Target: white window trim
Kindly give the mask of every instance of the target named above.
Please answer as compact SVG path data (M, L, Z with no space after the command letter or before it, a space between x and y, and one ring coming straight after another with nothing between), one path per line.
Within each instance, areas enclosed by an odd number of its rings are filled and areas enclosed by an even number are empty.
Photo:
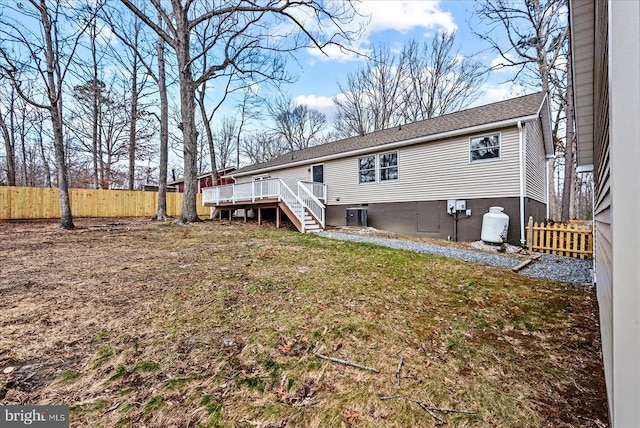
M383 152L378 154L376 158L377 164L377 173L376 178L379 183L390 183L396 182L400 180L400 158L398 150L394 150L390 151ZM381 180L380 174L382 169L383 169L380 165L380 156L390 154L395 152L396 156L396 163L395 168L397 169L397 178L385 180ZM385 169L394 168L394 167L385 167Z
M361 156L357 157L356 161L357 165L357 181L358 185L368 185L373 184L377 182L378 164L377 158L376 154L371 154L369 155ZM369 157L373 157L374 159L374 169L373 167L374 175L374 179L373 181L361 182L360 179L360 159L364 158L368 158Z
M502 146L502 132L496 132L494 133L490 133L472 136L473 137L469 137L468 148L467 153L468 151L468 160L469 164L475 164L489 162L498 161L502 159L502 155L503 151ZM492 137L498 135L498 142L499 156L494 158L482 159L472 160L471 155L472 150L471 148L472 140L487 137Z

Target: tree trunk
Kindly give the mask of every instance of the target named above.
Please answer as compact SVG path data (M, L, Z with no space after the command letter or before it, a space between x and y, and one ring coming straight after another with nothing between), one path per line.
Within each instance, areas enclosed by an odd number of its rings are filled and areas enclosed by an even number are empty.
M92 98L92 152L93 150L92 156L94 188L98 189L100 185L100 180L98 170L98 155L99 146L98 141L100 132L98 123L99 117L99 102L98 98L101 92L98 86L98 68L96 42L96 25L94 21L91 27L91 52L93 69L92 82L91 86L92 90L91 94Z
M157 220L165 220L167 217L167 205L166 201L167 185L168 153L168 103L166 85L165 63L164 56L164 40L158 36L158 83L160 102L160 149L159 172L159 178L158 205L156 215Z
M175 17L176 23L176 50L179 74L180 90L181 118L182 122L179 126L183 134L184 184L182 211L178 221L180 223L200 222L196 209L197 159L197 132L195 122L195 91L191 66L190 50L187 10L181 10Z
M202 91L198 94L197 100L204 127L206 132L208 144L210 155L210 161L212 177L212 185L216 185L217 170L216 155L213 133L212 132L211 127L206 110L205 101L205 88L203 83Z
M67 165L66 166L63 138L62 121L58 114L58 110L55 105L50 111L54 135L54 141L58 183L60 200L61 222L61 227L65 229L72 229L75 227L73 222L68 188Z
M43 165L44 169L45 187L51 187L52 185L51 177L51 173L48 160L45 155L45 153L42 135L42 123L39 124L38 141L39 147Z
M57 171L60 202L61 223L61 227L65 229L72 229L75 227L73 222L68 187L68 181L63 132L62 107L62 78L55 63L53 36L52 26L51 25L44 0L41 0L41 15L43 28L46 41L46 56L47 68L46 72L48 87L48 100L50 104L49 111L52 123Z
M27 156L26 137L26 111L21 115L20 135L20 139L22 159L23 185L27 187L32 187L33 185L29 179L28 162Z
M200 220L197 214L196 206L197 180L197 133L195 125L195 104L194 99L195 95L191 78L190 67L185 70L183 64L180 65L181 73L189 73L189 76L180 77L181 120L182 118L181 128L183 136L184 178L184 189L182 211L179 221L185 223L196 222Z
M562 200L561 222L567 222L570 220L571 196L571 190L573 182L573 154L574 132L574 112L571 55L570 50L567 57L567 83L566 106L566 116L567 120L566 129L566 135L564 159L564 176Z
M3 117L0 113L0 128L2 132L5 143L6 162L7 184L9 186L16 186L15 156L14 149L9 131ZM8 114L12 114L12 112L8 112Z
M128 155L129 159L128 170L128 190L134 190L135 174L136 132L138 110L138 100L139 96L137 80L138 70L138 57L134 52L133 57L132 74L131 110L129 136L129 146ZM138 25L135 26L134 42L137 47L138 44Z

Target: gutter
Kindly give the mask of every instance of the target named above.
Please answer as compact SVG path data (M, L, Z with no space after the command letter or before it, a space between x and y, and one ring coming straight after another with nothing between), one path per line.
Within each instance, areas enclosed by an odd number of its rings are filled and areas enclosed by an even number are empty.
M520 242L523 248L526 244L525 233L525 207L524 200L525 186L524 163L524 143L522 123L521 120L518 120L517 124L519 132L519 164L520 186L519 204L520 206Z
M509 119L497 122L449 131L428 136L424 136L402 141L367 147L365 148L318 157L256 169L236 174L225 175L224 177L240 177L260 174L272 171L326 161L369 153L373 151L381 151L406 146L427 142L434 141L446 138L498 128L510 126L517 124L520 128L522 122L526 122L539 119L538 112L536 114L513 119Z

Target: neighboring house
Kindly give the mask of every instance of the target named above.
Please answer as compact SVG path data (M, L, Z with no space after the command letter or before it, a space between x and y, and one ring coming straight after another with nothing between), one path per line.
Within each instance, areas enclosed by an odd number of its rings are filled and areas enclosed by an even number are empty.
M236 181L236 191L228 190L223 197L214 192L204 195L204 204L224 208L255 208L260 201L263 187L273 184L289 193L296 194L304 205L305 195L313 194L316 198L306 197L322 205L306 212L316 218L319 227L347 225L347 212L366 209L369 226L408 235L447 238L469 241L480 239L483 215L493 206L501 206L510 218L508 237L509 242L524 244L526 220L530 215L542 222L547 216L547 161L553 154L548 104L544 94L536 93L422 121L291 152L267 162L241 168L230 174ZM453 215L448 213L447 200L465 201ZM271 203L281 199L276 188L268 190ZM300 230L306 230L301 217L293 220ZM310 211L322 209L322 214L315 216ZM286 212L286 203L279 206Z
M640 1L613 1L571 0L570 5L575 100L577 120L577 162L580 171L594 171L595 278L600 316L604 365L611 427L640 427L640 167L640 16Z
M235 170L235 167L229 167L217 171L217 179L215 185L213 181L212 172L205 173L198 176L197 193L202 193L202 189L210 187L231 184L235 181L231 178L227 176ZM167 183L168 185L176 188L178 192L183 193L184 191L184 178L179 178L181 179L174 180Z

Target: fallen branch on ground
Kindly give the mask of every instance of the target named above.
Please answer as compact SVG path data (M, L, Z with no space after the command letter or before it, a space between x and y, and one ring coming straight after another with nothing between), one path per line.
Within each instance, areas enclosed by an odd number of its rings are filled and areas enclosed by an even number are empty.
M369 367L355 363L349 361L336 358L327 356L317 353L314 355L318 358L328 360L337 363L358 368L365 370L371 371L376 373L380 373L377 369L370 367Z
M421 409L425 411L435 419L441 423L445 422L444 420L433 413L433 412L452 413L475 414L475 412L467 410L455 409L444 408L432 406L428 406L421 401L409 397L405 397L401 395L395 395L393 396L381 396L380 399L382 401L394 399L403 399L407 401L413 402L419 405Z
M400 373L403 363L403 357L401 356L395 375L397 381L397 385L399 388L400 384Z

